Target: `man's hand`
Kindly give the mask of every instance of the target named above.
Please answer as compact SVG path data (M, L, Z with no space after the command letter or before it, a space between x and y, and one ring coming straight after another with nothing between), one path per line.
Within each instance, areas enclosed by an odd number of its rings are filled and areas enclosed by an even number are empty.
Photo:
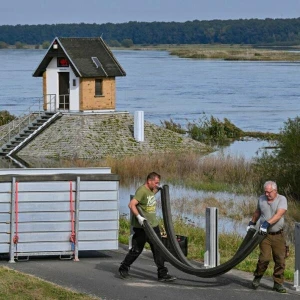
M141 226L144 226L144 223L143 225L144 220L148 220L147 219L143 217L142 217L139 213L136 217L138 221Z
M247 227L247 233L249 229L255 229L255 227L256 223L255 223L251 221L250 221Z
M259 233L262 235L266 235L267 233L268 228L270 225L270 223L266 221L264 221L262 225L260 227Z

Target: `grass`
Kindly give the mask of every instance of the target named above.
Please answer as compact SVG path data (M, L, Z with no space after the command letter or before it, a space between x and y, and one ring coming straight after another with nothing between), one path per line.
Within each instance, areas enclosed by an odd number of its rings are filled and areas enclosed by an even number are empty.
M57 299L66 300L85 300L100 299L95 297L76 292L63 288L30 275L27 275L17 271L4 267L0 267L0 299L29 300L33 299L38 300L59 300Z
M197 227L191 224L186 224L183 220L177 219L174 222L174 227L176 234L182 235L188 237L188 259L204 262L205 244L205 230ZM220 262L221 264L229 260L236 252L243 239L242 237L235 233L229 234L219 234L219 242ZM247 258L235 267L235 269L253 273L256 267L259 251L258 246ZM295 249L293 245L290 245L290 255L286 260L285 281L293 281L295 261ZM125 218L120 218L120 233L119 240L121 243L128 244L128 239L130 231L129 221ZM271 262L265 274L267 276L272 276L274 264Z
M112 172L119 175L121 185L125 186L129 186L133 184L136 186L143 183L147 174L151 171L154 170L162 175L162 182L199 190L222 191L250 194L254 192L258 180L253 172L251 162L247 161L243 157L235 158L228 156L202 156L196 153L180 153L152 154L131 156L127 156L120 158L115 158L109 157L98 162L92 161L78 160L61 161L61 165L65 167L70 167L74 166L81 167L96 167L107 166L111 167Z
M216 59L229 60L252 61L300 61L300 53L290 52L283 50L270 49L256 48L251 45L237 45L215 44L196 44L192 45L166 45L148 46L146 47L137 45L130 49L141 50L160 50L169 51L170 54L183 58L200 59ZM295 49L293 48L289 48L290 50Z

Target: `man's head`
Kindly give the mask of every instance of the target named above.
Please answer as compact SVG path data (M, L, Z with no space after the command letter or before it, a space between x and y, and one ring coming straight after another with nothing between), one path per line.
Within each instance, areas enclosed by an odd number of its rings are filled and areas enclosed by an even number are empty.
M160 184L160 180L161 176L157 173L156 172L152 172L150 173L149 173L146 180L146 184L147 186L151 191L156 190L157 190Z
M264 191L266 198L267 196L268 201L273 201L277 196L277 184L273 181L266 181L264 185Z

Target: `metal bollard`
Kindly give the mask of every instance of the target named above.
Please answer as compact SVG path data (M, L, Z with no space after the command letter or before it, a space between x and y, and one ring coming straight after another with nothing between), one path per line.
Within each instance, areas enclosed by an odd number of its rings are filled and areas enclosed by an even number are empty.
M219 250L218 233L218 209L215 207L210 207L206 208L206 251L204 257L204 266L208 268L215 267L220 264Z
M128 249L130 250L132 247L132 242L133 232L134 234L132 226L130 224L130 233L129 242ZM130 223L131 221L131 220L133 216L132 217L132 213L130 210ZM130 195L130 201L133 199L134 195Z
M294 283L294 288L297 290L295 291L300 291L300 223L295 223L295 264Z

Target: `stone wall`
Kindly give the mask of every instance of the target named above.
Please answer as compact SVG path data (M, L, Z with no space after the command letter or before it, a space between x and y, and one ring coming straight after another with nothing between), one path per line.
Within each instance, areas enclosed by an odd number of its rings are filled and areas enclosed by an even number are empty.
M21 158L26 156L64 158L83 158L87 159L96 158L101 158L109 156L115 157L148 153L183 152L193 152L206 153L212 150L207 146L194 140L151 123L145 121L144 142L138 142L133 138L134 117L127 113L112 113L108 114L66 114L52 124L39 135L17 154Z

